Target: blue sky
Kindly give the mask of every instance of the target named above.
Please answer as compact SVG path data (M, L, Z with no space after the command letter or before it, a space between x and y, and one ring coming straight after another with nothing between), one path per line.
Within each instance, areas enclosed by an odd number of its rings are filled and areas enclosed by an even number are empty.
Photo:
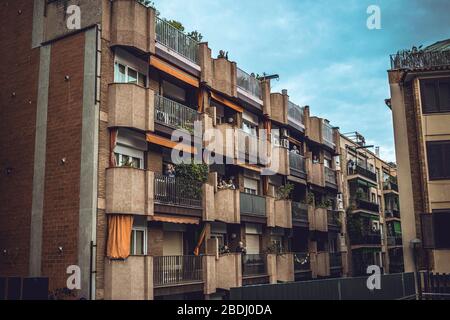
M300 105L309 105L313 115L327 118L344 133L358 131L365 136L367 143L380 146L381 156L387 161L395 161L394 144L391 114L383 99L390 97L386 71L389 67L389 55L400 49L410 48L414 45L427 45L450 37L450 0L276 0L231 0L227 1L205 0L153 0L162 17L178 20L183 23L187 31L198 30L209 44L215 57L220 49L228 51L230 60L236 61L239 67L248 72L274 74L280 74L280 80L272 82L273 90L288 89L291 100ZM366 12L369 5L378 5L381 10L381 30L369 30L366 26L366 21L369 16Z

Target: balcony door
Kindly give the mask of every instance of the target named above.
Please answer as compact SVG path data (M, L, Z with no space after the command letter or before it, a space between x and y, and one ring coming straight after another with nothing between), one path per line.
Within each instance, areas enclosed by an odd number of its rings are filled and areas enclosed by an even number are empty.
M182 232L172 231L164 231L163 252L163 256L179 256L183 255L183 234Z
M164 231L163 239L163 256L166 256L164 264L166 264L163 268L163 275L162 275L164 283L173 283L182 280L183 266L183 233L175 231Z
M256 234L246 234L246 240L247 254L259 254L260 252L260 235Z

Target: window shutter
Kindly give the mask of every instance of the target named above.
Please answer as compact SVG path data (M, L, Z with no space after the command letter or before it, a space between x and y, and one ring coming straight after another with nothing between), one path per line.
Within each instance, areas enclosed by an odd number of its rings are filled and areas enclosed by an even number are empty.
M440 178L445 177L442 150L443 152L443 145L435 143L427 142L428 167L429 175L430 180L438 179Z
M437 112L439 111L438 107L437 94L437 82L434 80L424 80L422 83L421 89L422 97L422 108L423 113L428 113Z
M450 79L446 79L444 80L440 80L439 83L439 99L440 111L442 112L446 111L450 111Z

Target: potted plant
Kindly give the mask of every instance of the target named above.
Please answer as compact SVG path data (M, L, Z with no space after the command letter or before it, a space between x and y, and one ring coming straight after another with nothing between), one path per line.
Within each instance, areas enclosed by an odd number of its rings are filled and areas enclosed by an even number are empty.
M289 199L290 195L294 188L294 185L290 183L285 184L285 185L278 187L277 192L277 199L280 200L285 200Z

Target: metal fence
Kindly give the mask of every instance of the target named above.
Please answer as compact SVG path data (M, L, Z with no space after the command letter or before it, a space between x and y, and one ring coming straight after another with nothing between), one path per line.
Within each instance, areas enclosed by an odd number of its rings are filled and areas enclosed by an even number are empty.
M305 175L306 172L305 157L299 154L293 152L289 152L289 160L290 170L292 171L292 175L296 176L301 175L299 176Z
M171 127L175 129L184 129L192 133L194 130L194 123L198 118L198 112L195 110L157 94L155 94L155 122Z
M294 220L301 221L307 223L309 222L308 217L308 205L304 203L295 202L291 202L292 210L292 219Z
M251 75L239 68L237 68L237 86L256 97L260 99L262 98L262 93L261 82L253 75Z
M246 193L241 192L240 197L240 204L241 214L243 214L261 216L265 217L266 215L266 204L265 197Z
M153 278L155 287L169 285L203 281L203 275L202 256L189 256L158 256L153 258Z
M421 272L419 275L419 285L421 293L419 296L421 299L430 300L450 300L450 274L445 274L426 272Z
M264 254L246 254L242 256L242 272L243 276L263 275L267 274L267 264L266 255Z
M200 208L202 207L202 184L197 181L166 176L155 172L154 183L154 193L155 203Z
M305 129L304 122L304 109L301 107L289 101L288 104L288 121L295 127L301 130Z
M437 52L429 51L406 52L402 52L395 54L391 55L391 69L412 69L432 67L450 65L450 50L446 50L444 51L435 51Z
M416 293L413 273L402 273L396 274L381 275L381 290L369 290L367 287L367 277L345 278L305 281L279 284L270 284L231 288L230 295L230 300L390 300L414 298Z
M197 64L198 64L198 42L194 39L176 28L166 21L162 19L157 17L156 20L156 40L167 47L175 51L186 58Z

